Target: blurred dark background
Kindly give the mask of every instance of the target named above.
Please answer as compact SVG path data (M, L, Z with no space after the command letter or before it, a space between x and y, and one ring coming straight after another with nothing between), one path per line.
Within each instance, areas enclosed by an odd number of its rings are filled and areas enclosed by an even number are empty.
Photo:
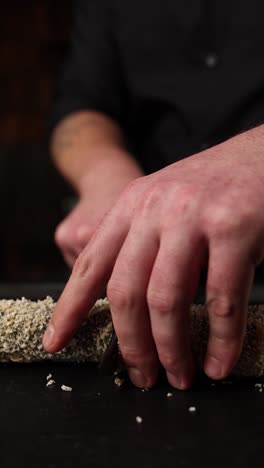
M56 281L65 279L68 273L60 254L53 241L54 229L65 213L67 201L71 195L70 190L53 167L48 148L47 123L63 58L67 50L70 34L72 14L72 1L68 0L58 1L54 0L0 1L1 8L0 23L0 189L1 210L0 215L1 222L0 235L0 281Z
M66 213L73 193L53 167L48 147L48 121L60 71L69 44L72 18L73 0L0 0L1 11L0 18L0 203L0 282L44 282L63 281L67 279L69 272L53 240L55 227ZM264 279L264 266L258 271Z

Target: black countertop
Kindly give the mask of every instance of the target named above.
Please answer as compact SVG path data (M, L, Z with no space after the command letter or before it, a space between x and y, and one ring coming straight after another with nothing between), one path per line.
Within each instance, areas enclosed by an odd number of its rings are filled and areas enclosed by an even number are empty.
M234 468L263 467L264 393L260 393L254 381L218 383L214 386L203 378L188 392L176 391L163 382L155 389L143 392L128 385L120 389L114 385L111 378L99 376L92 365L62 365L46 363L41 365L0 365L0 396L1 436L0 449L1 467L37 467L41 468L96 467L134 468L161 467L195 467ZM52 373L57 385L46 388L47 373ZM62 392L60 384L70 385L73 389L71 393ZM193 414L188 410L192 405L197 409ZM143 419L140 425L136 420L137 415ZM173 393L172 397L167 397L167 392Z
M201 376L192 389L186 392L177 391L162 380L154 390L142 392L128 384L121 388L116 387L111 378L99 375L93 365L66 365L50 363L29 365L9 364L0 364L0 414L1 420L0 467L55 468L82 467L144 468L173 467L234 468L263 467L264 394L254 385L262 380L231 381L215 384ZM31 297L35 298L33 292L54 295L58 286L31 290ZM50 372L57 384L46 388L46 377ZM73 387L72 393L63 392L59 387L63 384ZM197 409L193 414L189 410L191 405ZM137 415L143 419L141 425L136 420ZM168 392L172 393L172 397L167 397Z

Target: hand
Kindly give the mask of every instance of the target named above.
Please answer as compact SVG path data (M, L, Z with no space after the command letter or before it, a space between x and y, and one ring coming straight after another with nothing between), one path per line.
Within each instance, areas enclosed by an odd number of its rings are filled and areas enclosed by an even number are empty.
M94 232L106 213L111 209L126 186L133 180L143 175L143 173L136 164L133 164L132 160L128 161L109 162L99 167L86 175L82 181L79 200L77 204L67 217L58 226L55 233L55 241L61 251L68 266L72 268L77 258L90 239Z
M217 379L223 378L230 372L237 361L241 351L246 321L247 304L255 267L264 258L264 166L263 139L255 136L256 130L242 135L204 152L176 163L156 173L132 182L106 217L76 262L70 279L56 307L44 340L46 350L52 352L57 351L67 344L103 289L108 285L108 295L114 324L122 354L126 362L132 382L139 387L149 387L155 384L160 362L165 368L169 382L178 389L186 389L191 385L194 374L194 367L189 334L188 311L195 294L202 265L208 263L207 291L207 301L210 324L210 332L204 367L208 376Z

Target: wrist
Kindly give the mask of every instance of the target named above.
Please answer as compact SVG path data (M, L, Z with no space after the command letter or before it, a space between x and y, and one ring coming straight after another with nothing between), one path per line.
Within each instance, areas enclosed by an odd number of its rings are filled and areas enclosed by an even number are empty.
M75 184L75 187L80 197L85 196L90 194L92 188L98 188L98 183L103 184L113 183L113 180L118 187L125 186L135 179L144 176L143 170L138 163L125 149L114 146L103 145L97 147L92 150L93 154L92 163L90 157L88 167L83 169L78 179Z
M60 122L54 131L51 140L51 152L54 162L58 169L80 195L85 191L87 186L93 187L95 181L102 179L109 181L111 176L119 177L130 180L144 175L142 170L137 162L129 153L126 148L125 138L121 128L111 119L106 115L90 111L73 113Z
M262 149L263 148L264 142L264 126L263 124L245 131L234 136L225 142L221 143L229 146L231 150L235 151L239 149L240 150L244 150L242 149L248 150L248 147L259 149L261 144Z

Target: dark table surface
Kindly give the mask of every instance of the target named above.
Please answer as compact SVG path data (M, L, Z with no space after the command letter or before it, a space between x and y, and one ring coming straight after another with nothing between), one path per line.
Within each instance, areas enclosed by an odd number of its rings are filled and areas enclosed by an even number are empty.
M254 385L262 380L235 381L230 379L226 382L216 384L200 376L192 389L186 392L175 391L162 379L157 388L143 392L127 384L121 388L115 387L111 377L100 376L93 365L66 365L50 363L32 365L0 364L0 414L1 420L0 467L66 468L71 467L108 467L120 468L175 467L234 468L263 467L264 394ZM46 388L46 377L50 372L57 383L53 386ZM55 296L61 287L48 285L49 293ZM31 290L32 299L35 293L46 295L45 286L40 289ZM61 384L72 386L72 393L62 392ZM196 413L188 412L191 406L196 406ZM136 422L137 415L142 418L142 425ZM172 396L168 399L167 392L172 392Z

